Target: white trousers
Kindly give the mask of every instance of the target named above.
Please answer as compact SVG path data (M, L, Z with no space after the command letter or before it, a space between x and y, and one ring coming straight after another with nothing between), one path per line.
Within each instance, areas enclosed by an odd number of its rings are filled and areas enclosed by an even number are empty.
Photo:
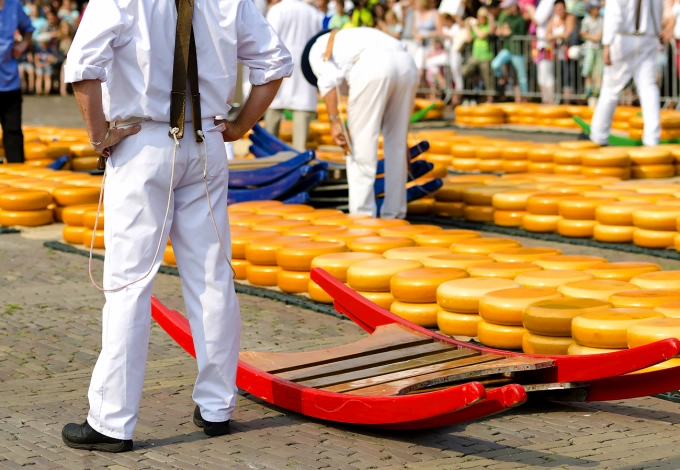
M607 143L611 128L613 117L620 93L631 78L634 80L641 105L644 119L643 144L647 146L658 145L661 131L660 120L660 93L656 78L655 62L657 51L658 39L651 37L616 36L610 48L612 65L604 68L600 96L592 120L590 137L592 141L602 145Z
M406 186L408 169L407 156L407 134L419 77L418 70L406 51L364 51L349 73L348 125L352 144L352 157L347 160L347 175L349 183L349 209L351 214L366 214L375 217L377 213L373 186L376 178L378 141L381 130L384 138L383 148L385 163L385 197L380 216L384 218L404 218L406 214Z
M151 320L150 299L154 277L160 265L169 232L182 282L182 290L196 350L198 373L193 395L205 420L222 421L229 419L235 405L237 390L235 383L240 337L240 315L230 267L222 254L207 202L202 167L191 123L186 124L185 136L177 153L167 228L162 229L170 187L174 142L168 135L168 124L150 121L141 124L142 128L138 134L126 137L116 146L107 162L105 194L106 217L105 232L106 252L103 283L105 289L117 288L141 277L150 269L160 238L161 248L151 274L143 280L123 289L107 293L103 314L102 349L94 370L88 395L90 406L88 421L95 430L112 438L131 439L138 416L145 372ZM231 256L227 198L228 167L221 133L207 131L205 135L209 155L207 169L209 189L215 220L227 254ZM204 130L215 126L211 119L202 121Z

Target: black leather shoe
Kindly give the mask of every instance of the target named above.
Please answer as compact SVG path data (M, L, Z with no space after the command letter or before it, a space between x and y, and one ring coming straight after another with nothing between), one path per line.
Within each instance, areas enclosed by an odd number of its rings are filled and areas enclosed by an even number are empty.
M230 420L225 421L221 422L210 422L203 419L201 415L199 406L197 405L194 412L193 419L194 424L199 427L202 428L205 434L212 437L225 435L230 433L230 429L229 426Z
M68 424L62 429L62 437L63 441L68 447L85 450L118 453L132 450L133 446L133 441L113 438L103 435L92 428L86 420L83 424L79 425L74 423Z

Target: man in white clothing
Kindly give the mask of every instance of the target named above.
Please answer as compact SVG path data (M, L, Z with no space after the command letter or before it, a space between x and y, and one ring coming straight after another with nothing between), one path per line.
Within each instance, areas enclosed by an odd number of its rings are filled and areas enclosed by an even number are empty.
M608 0L606 4L602 41L603 47L603 60L605 65L600 95L592 120L590 138L593 142L603 145L607 145L613 117L620 93L631 78L634 80L640 101L644 119L643 144L649 146L658 145L660 138L660 93L656 78L655 61L660 39L666 42L672 37L674 18L672 14L672 0Z
M284 109L291 110L293 115L293 147L300 151L304 151L306 147L309 125L315 115L317 107L317 90L305 80L300 69L300 59L303 50L308 40L320 31L319 10L301 0L283 0L269 8L267 19L291 53L295 66L292 77L284 81L276 97L265 115L265 125L268 132L278 136Z
M331 124L331 135L339 146L349 146L352 155L347 158L347 177L349 184L349 213L377 216L374 187L376 177L378 141L381 130L384 140L383 146L385 163L385 196L380 215L383 218L404 218L406 214L406 186L408 169L407 150L407 133L419 76L415 63L398 40L376 29L362 27L325 32L309 41L302 56L302 70L308 81L317 86L326 104ZM340 95L348 94L347 117L349 135L344 134L343 117L338 112Z
M177 0L138 1L102 0L90 3L69 52L65 77L73 86L92 144L105 164L106 243L103 283L106 301L103 311L102 350L94 369L88 395L90 407L85 423L65 425L61 435L66 445L79 449L118 452L131 450L133 431L138 418L149 339L151 289L167 240L171 236L196 352L198 375L194 389L194 423L210 436L227 434L237 392L235 383L240 337L240 315L232 278L227 197L228 170L224 142L238 140L262 115L276 94L282 78L291 75L293 67L290 54L251 0ZM235 122L217 119L228 114L235 87L237 62L248 65L253 89Z

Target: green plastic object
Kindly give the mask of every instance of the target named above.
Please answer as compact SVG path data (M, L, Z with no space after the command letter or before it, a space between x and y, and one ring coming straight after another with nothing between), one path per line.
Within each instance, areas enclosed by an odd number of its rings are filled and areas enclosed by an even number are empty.
M291 111L286 109L284 109L283 112L284 118L287 120L291 120L293 119L293 115Z
M610 135L608 139L608 144L612 146L639 146L643 145L641 141L623 137ZM591 131L589 125L578 116L574 116L573 118L576 123L580 126L584 133L589 135Z
M436 107L436 104L432 104L418 111L413 114L412 115L410 119L410 123L414 123L419 121L430 111Z

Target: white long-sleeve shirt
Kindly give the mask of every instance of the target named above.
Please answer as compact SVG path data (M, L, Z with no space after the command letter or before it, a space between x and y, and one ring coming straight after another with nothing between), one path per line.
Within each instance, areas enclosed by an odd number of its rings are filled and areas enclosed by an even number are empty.
M333 45L331 58L327 63L323 60L330 35L326 34L318 38L310 50L309 60L312 70L317 78L319 91L322 97L326 95L337 86L345 88L347 78L354 64L364 50L405 50L405 46L398 40L374 28L360 27L339 30L336 34Z
M169 113L177 14L174 0L98 0L90 2L68 54L65 76L67 83L91 79L101 79L105 114L108 120L141 117L163 122L169 121ZM196 43L202 118L224 116L228 113L236 86L237 62L243 62L250 70L250 82L254 85L261 85L273 80L290 76L293 70L292 56L251 0L194 0L193 25ZM187 111L187 119L191 120L191 114Z
M605 9L602 42L603 45L611 45L616 35L632 35L635 33L636 19L636 13L638 0L608 0ZM642 0L640 14L639 31L639 35L649 37L657 37L662 30L662 16L664 12L664 0Z

